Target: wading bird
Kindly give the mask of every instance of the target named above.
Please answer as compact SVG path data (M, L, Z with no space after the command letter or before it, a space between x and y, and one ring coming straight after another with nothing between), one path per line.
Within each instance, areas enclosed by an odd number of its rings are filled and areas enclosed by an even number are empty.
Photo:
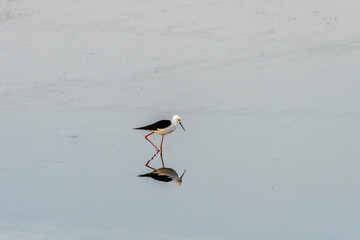
M143 127L135 128L133 129L136 130L144 130L151 131L151 133L145 136L146 141L147 140L159 151L162 151L162 147L164 136L165 135L175 131L176 128L178 123L180 124L184 131L186 131L185 130L181 122L181 117L177 115L173 115L172 120L161 120L149 125ZM156 147L156 145L150 141L147 137L153 134L154 133L158 133L156 134L162 135L161 145L160 146L160 150Z

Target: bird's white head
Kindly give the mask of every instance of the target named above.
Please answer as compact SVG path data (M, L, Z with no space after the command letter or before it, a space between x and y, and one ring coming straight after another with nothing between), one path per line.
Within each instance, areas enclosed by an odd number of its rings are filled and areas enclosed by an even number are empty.
M181 119L179 115L174 115L172 119L172 122L176 125L178 122L180 124L184 131L185 131L185 130L181 122Z
M172 117L172 121L177 123L181 122L181 119L179 115L175 115Z

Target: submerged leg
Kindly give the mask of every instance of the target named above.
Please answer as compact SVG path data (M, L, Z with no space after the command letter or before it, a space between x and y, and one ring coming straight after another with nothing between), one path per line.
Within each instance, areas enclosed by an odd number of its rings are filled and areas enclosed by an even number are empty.
M153 134L154 132L151 133L145 136L145 139L149 141L159 152L160 150L154 145L155 144L151 142L147 137Z

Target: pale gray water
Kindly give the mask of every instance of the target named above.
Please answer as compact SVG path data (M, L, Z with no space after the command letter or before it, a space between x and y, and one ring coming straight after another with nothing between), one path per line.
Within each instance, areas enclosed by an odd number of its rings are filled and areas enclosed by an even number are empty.
M359 182L360 103L359 32L351 26L359 25L356 11L360 4L353 0L345 4L307 1L303 4L257 1L239 3L230 1L206 3L207 1L175 3L159 1L142 2L110 1L102 13L96 1L56 3L39 0L30 6L21 1L9 1L2 4L0 49L1 77L0 84L1 128L0 149L0 240L69 239L118 239L122 240L159 239L199 239L294 240L343 239L356 240L360 238L360 186ZM131 129L165 118L171 118L173 114L181 115L186 132L180 128L165 137L163 154L166 167L174 168L180 175L186 169L181 187L136 176L151 171L144 164L155 154L155 149L144 138L145 132ZM162 167L158 156L150 163L154 168ZM154 134L150 138L159 145L161 137Z
M32 239L47 239L83 239L127 239L177 238L182 239L236 239L240 237L248 239L284 239L355 238L358 234L359 205L358 158L359 127L348 117L337 116L317 117L302 113L298 115L262 115L235 114L230 116L206 114L185 114L182 121L189 131L183 132L179 130L165 138L164 163L180 172L187 169L183 185L177 189L172 183L164 183L135 177L148 171L144 164L154 153L153 147L144 140L141 133L131 131L132 122L143 119L144 113L119 112L89 113L27 114L17 114L5 134L7 141L2 142L1 188L3 192L1 199L2 210L1 225L5 233L23 239L23 234ZM161 167L160 158L155 158L151 165ZM23 132L22 136L16 136L13 132ZM224 127L211 129L218 125ZM25 122L19 119L30 119Z

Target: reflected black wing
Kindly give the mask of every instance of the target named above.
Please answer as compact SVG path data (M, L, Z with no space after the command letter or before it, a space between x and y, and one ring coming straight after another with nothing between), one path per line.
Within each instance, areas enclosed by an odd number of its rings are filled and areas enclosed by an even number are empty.
M161 120L153 124L147 126L136 128L133 129L135 130L154 130L163 129L169 127L171 125L171 121L169 120Z
M160 175L156 173L150 172L152 173L150 173L139 175L139 177L150 177L154 179L159 181L168 182L172 181L172 178L170 176L164 175Z

